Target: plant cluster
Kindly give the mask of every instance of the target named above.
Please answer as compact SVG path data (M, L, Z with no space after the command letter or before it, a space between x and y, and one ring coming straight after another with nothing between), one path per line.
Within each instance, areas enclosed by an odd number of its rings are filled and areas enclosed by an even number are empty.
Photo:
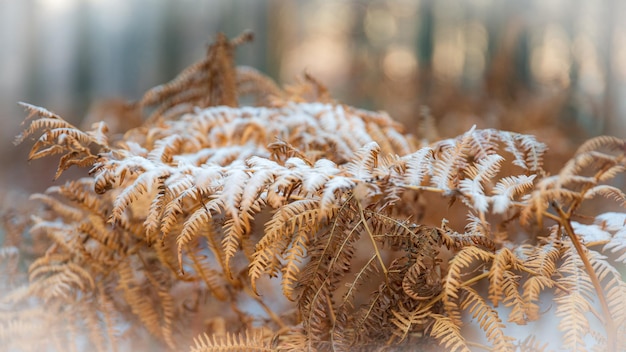
M269 350L451 350L537 351L549 347L533 336L509 335L507 327L540 321L550 310L557 318L562 349L581 351L590 346L606 350L626 349L626 284L620 272L626 261L626 213L586 211L585 203L600 196L624 205L626 195L610 182L626 169L626 140L601 136L585 142L556 175L548 175L542 167L546 146L532 136L492 129L471 129L456 138L427 141L407 134L387 114L362 110L333 101L324 87L312 77L284 90L252 68L233 66L233 49L251 37L246 34L232 41L220 35L205 57L170 82L149 90L140 101L129 105L120 119L141 115L143 124L118 135L108 133L104 122L82 131L49 110L25 104L29 123L17 142L36 136L29 159L61 155L56 177L72 166L89 167L89 174L31 197L44 207L27 215L31 242L46 243L46 249L28 264L27 280L19 275L20 242L6 243L0 252L5 292L0 298L0 339L6 348L76 350L122 350L149 343L173 350L191 347L192 351ZM237 106L242 96L253 96L256 106Z

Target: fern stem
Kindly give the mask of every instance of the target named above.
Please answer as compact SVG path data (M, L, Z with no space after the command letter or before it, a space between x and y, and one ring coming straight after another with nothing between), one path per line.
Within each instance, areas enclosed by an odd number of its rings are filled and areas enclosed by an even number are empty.
M361 218L361 221L369 236L372 242L375 252L380 264L384 274L387 285L389 288L388 270L383 260L374 237L374 235L368 225L364 215L364 210L360 201L357 202L359 209L359 214Z
M556 209L560 217L560 222L574 246L588 274L596 292L605 318L604 324L605 322L607 333L607 346L610 351L614 350L615 344L615 326L601 284L586 254L582 245L574 231L570 222L569 214L566 214L554 200L551 205Z
M415 190L420 191L427 191L437 193L444 193L447 191L439 188L428 186L424 186L406 185L402 186L407 189Z
M475 283L479 281L484 278L488 277L489 273L488 271L473 277L472 278L465 281L460 284L459 287L463 287L470 286Z

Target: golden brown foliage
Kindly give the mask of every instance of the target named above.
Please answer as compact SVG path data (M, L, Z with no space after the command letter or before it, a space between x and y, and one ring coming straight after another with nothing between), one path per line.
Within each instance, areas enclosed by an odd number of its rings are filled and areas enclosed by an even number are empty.
M148 119L116 142L109 142L104 123L85 133L48 110L24 104L32 121L17 141L44 131L31 150L30 159L62 153L57 175L73 165L91 167L90 177L74 180L32 197L46 208L32 214L31 235L47 237L51 243L47 251L29 264L27 284L10 290L1 299L0 338L8 347L37 349L44 345L70 350L93 346L98 350L124 349L151 338L172 351L193 346L192 351L269 350L362 350L407 349L467 351L476 346L499 351L545 349L533 336L508 336L505 327L541 320L545 310L540 297L552 292L564 349L584 350L588 344L614 351L626 345L626 286L618 270L626 261L625 213L581 214L582 203L600 194L624 204L624 192L607 183L625 170L626 141L602 136L585 143L558 175L549 176L541 168L546 147L532 136L490 129L471 129L457 138L419 142L385 114L365 111L331 101L325 88L311 77L285 92L252 68L236 69L232 61L234 46L244 39L229 41L221 34L204 59L187 69L171 82L149 90L135 106ZM16 247L5 246L0 253L0 264L9 268L16 259ZM238 107L237 98L252 93L258 106ZM483 337L463 333L472 324L483 333ZM449 206L451 222L436 214ZM47 334L24 336L34 328Z

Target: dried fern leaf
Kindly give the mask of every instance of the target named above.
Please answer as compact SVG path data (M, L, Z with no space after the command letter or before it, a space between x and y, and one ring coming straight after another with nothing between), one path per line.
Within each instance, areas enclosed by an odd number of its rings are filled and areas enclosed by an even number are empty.
M194 346L190 347L192 352L217 352L260 351L265 351L270 352L275 351L271 344L258 328L251 332L248 330L241 334L227 333L224 338L218 338L210 336L205 333L195 338L194 339Z
M510 208L515 196L522 194L532 189L534 180L536 175L527 176L525 175L521 175L517 176L512 176L503 178L494 186L493 193L491 200L493 203L493 212L497 214L505 213Z
M430 335L438 340L439 340L439 345L444 347L447 351L454 352L460 351L461 352L470 352L471 350L466 343L466 339L462 336L460 326L450 318L442 315L437 314L432 316L435 320Z
M561 318L558 327L563 334L563 348L574 351L582 351L586 350L585 336L587 335L591 328L586 314L593 309L588 299L594 296L594 289L588 274L584 271L583 266L574 249L570 247L564 256L564 262L557 271L564 277L556 281L561 285L567 288L568 292L557 290L557 296L554 301L557 303L556 316Z
M450 262L443 286L443 299L442 299L447 316L454 324L462 325L461 314L459 308L460 293L462 280L461 277L467 269L477 261L486 262L490 262L493 258L493 254L474 246L469 246L464 248L455 255Z
M484 191L483 183L491 180L500 169L500 164L504 158L499 155L493 154L485 157L478 162L478 164L469 166L465 171L465 172L468 177L459 182L459 188L463 195L469 199L473 208L480 213L486 213L488 206L488 199L485 194Z
M505 325L502 322L498 314L483 298L480 294L470 287L463 287L465 297L461 303L460 307L470 313L474 319L477 319L479 325L482 330L485 331L486 336L493 346L494 350L501 351L513 351L514 349L512 342L513 338L505 335L504 330Z
M401 304L399 307L399 311L393 310L392 313L394 317L391 321L397 328L394 332L399 338L399 342L404 341L412 330L413 325L424 325L430 321L432 317L430 316L432 307L427 305L419 306L415 309L409 310Z

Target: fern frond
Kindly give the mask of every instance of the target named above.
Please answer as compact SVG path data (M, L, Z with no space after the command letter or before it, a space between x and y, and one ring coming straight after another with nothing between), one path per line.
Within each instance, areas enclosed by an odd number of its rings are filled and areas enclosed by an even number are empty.
M424 147L415 152L405 156L403 159L406 160L406 171L403 176L402 181L403 184L408 185L421 186L424 179L432 173L432 161L433 149L426 147Z
M193 351L268 350L370 350L420 348L435 340L447 351L469 351L470 347L510 351L516 347L505 332L509 325L539 320L546 308L541 295L554 293L564 349L582 349L593 340L598 348L622 347L626 333L626 287L616 262L626 262L626 215L621 213L587 214L587 201L599 195L626 203L626 193L618 187L605 184L626 170L626 141L611 137L598 137L585 143L556 176L547 176L542 168L545 145L532 136L475 127L455 138L433 141L428 147L408 134L386 114L357 109L335 102L324 85L308 74L300 85L284 91L252 68L235 69L233 54L236 46L251 38L248 34L230 41L220 34L205 56L169 82L148 91L138 102L124 108L147 118L142 125L124 133L121 141L109 144L106 123L95 123L90 130L81 130L50 111L26 104L28 125L16 141L21 142L38 133L28 159L60 155L56 177L71 166L91 166L89 177L51 188L43 195L32 196L45 207L32 215L31 238L47 248L31 248L29 242L16 240L0 251L0 263L12 276L29 256L16 258L13 249L22 244L34 255L42 254L29 268L30 285L1 296L0 301L18 309L42 302L51 313L24 310L33 314L24 319L0 309L0 340L25 330L50 332L50 343L69 350L83 347L73 341L84 341L101 350L112 349L137 336L148 335L169 349L179 349L189 335L212 331L196 338ZM462 325L482 329L491 346L483 346L460 333ZM237 106L242 94L252 94L259 106ZM517 344L520 349L543 349L532 337ZM449 201L450 228L444 218L439 198ZM605 325L604 332L591 327L594 318ZM207 317L219 316L206 329L201 321ZM32 322L53 316L53 325ZM546 229L543 220L558 223ZM459 197L463 204L451 206ZM603 309L598 314L595 299Z
M311 234L307 229L300 229L296 234L289 248L286 250L284 255L285 259L285 263L282 270L282 277L281 286L282 284L283 295L289 299L294 299L294 288L298 283L299 279L300 266L306 256L310 240Z
M626 202L626 194L619 189L613 186L607 185L597 185L584 193L584 199L590 199L598 195L600 195L606 198L613 199L618 202L619 202L622 207Z
M205 207L199 207L187 219L183 225L182 230L176 239L176 243L178 250L178 262L180 270L183 271L182 258L182 252L185 247L196 238L202 231L202 227L211 227L212 215Z
M446 313L449 319L456 324L461 325L461 315L457 301L461 299L459 291L462 287L462 281L461 277L464 273L464 270L469 269L476 261L489 262L493 259L493 254L474 246L468 246L459 251L450 261L447 274L443 286L443 302Z
M150 118L152 120L168 116L170 112L179 113L181 107L190 106L204 107L222 105L237 106L237 87L235 67L233 61L233 50L242 41L253 39L251 35L242 36L245 40L234 39L230 41L222 34L218 34L215 42L208 48L206 57L187 68L169 83L155 87L144 94L139 103L140 107L159 105Z
M525 266L540 275L532 275L525 281L522 288L523 294L523 299L526 303L525 312L528 321L534 321L539 319L541 315L540 313L541 309L537 303L539 301L541 293L547 289L554 287L556 281L552 278L557 272L557 261L561 259L562 254L561 249L551 243L540 246L529 246L523 249L528 258L525 261Z
M351 178L340 176L336 176L329 180L326 184L321 198L320 209L321 210L318 219L322 220L335 208L335 204L339 202L340 196L342 192L351 189L355 186L355 182Z
M342 298L340 305L340 310L343 309L347 310L349 308L354 309L354 298L357 293L359 286L366 284L366 280L379 271L379 267L376 261L378 257L374 254L365 263L355 275L355 278L347 284L348 289Z
M608 213L603 213L598 215L595 219L595 223L600 226L604 230L613 232L618 231L622 229L626 226L626 213L610 212L606 212Z
M98 160L97 152L106 152L110 150L105 133L108 129L104 123L95 124L92 131L84 132L66 121L59 116L45 109L36 107L30 104L20 103L30 112L26 120L36 116L40 117L31 122L29 126L15 139L15 143L19 144L39 130L43 130L43 134L34 144L29 153L29 160L39 159L46 156L65 153L61 158L55 176L56 180L63 171L74 165L82 167L93 165ZM92 153L93 146L96 152Z
M391 288L383 283L369 296L370 300L357 311L354 324L355 334L353 343L357 343L361 341L370 339L376 336L385 336L390 327L384 323L391 320L393 316L391 309L394 304L394 297ZM389 270L394 270L398 268L392 264ZM396 329L394 324L392 332Z
M463 234L457 233L448 229L444 232L442 238L446 246L451 249L460 250L468 246L477 246L490 251L496 251L496 245L492 239L485 234L480 223L480 218L474 217L476 220L469 224L469 226L476 224L473 231L469 231ZM477 231L478 227L482 230Z
M493 187L493 195L491 199L493 203L493 212L497 214L505 213L510 207L511 203L517 195L522 194L532 189L534 180L536 175L527 176L525 175L521 175L517 176L511 176L503 178Z
M464 141L463 143L468 147L467 153L475 156L476 160L481 160L487 158L492 155L496 155L497 141L497 131L489 129L485 130L477 130L475 125L470 130L465 133L462 138Z
M233 257L241 242L243 235L250 230L248 222L240 216L240 208L246 185L250 179L250 175L243 164L231 165L225 176L219 198L215 200L230 218L225 226L226 231L222 242L226 257L227 264L229 259Z
M180 154L180 149L182 145L184 140L181 135L171 135L158 140L154 144L153 149L147 154L147 159L155 163L161 163L168 164L172 163L174 154Z
M253 331L247 330L240 334L227 333L223 338L219 338L207 335L206 333L194 338L194 346L191 347L191 352L214 352L257 351L261 352L265 351L270 352L275 351L271 343L267 338L263 336L262 330L258 329L251 330Z
M505 277L511 278L511 276L507 274L512 267L517 265L515 255L507 248L502 248L496 252L493 258L491 267L489 271L489 290L488 296L494 307L498 307L498 304L503 294L505 283Z
M275 82L252 67L246 66L238 66L236 69L237 90L239 95L253 94L257 105L262 106L269 106L274 104L278 100L283 99L283 91L277 86Z
M28 128L17 136L14 142L15 144L19 144L34 133L37 129L44 129L48 130L58 128L64 128L77 130L74 126L70 124L58 115L44 108L27 103L21 102L19 104L27 110L28 114L25 121L38 117L37 119L32 121Z
M78 295L79 291L91 291L95 286L94 278L89 272L77 264L68 261L66 256L52 255L50 256L42 257L33 262L29 269L29 281L31 282L30 291L46 301L59 297L64 298L69 298Z
M480 213L486 213L488 206L488 200L485 195L482 183L493 178L498 172L500 168L500 163L504 160L501 156L496 154L492 154L486 156L475 165L471 165L464 171L468 177L459 182L459 187L464 196L471 200L473 208Z
M129 206L143 195L147 193L150 193L159 188L161 188L164 180L169 174L169 170L165 169L154 168L153 170L149 170L141 174L127 187L116 197L111 213L111 222L117 223L121 222L124 212Z
M524 325L528 322L527 307L527 302L525 302L519 290L520 276L510 271L506 271L503 276L502 285L502 291L504 296L503 301L504 306L512 308L510 313L509 313L507 321L520 325Z
M624 299L626 292L626 284L622 279L622 273L608 261L606 257L594 251L590 251L590 261L599 280L604 283L604 290L610 313L617 326L616 329L623 328L626 324L626 300Z
M30 200L36 200L49 207L52 211L56 213L60 216L77 221L81 220L84 215L82 211L72 206L65 203L58 199L47 194L42 194L38 193L30 196ZM48 193L51 193L51 190L48 190Z
M466 339L462 336L460 326L452 319L446 316L435 314L433 317L435 321L430 332L431 336L439 340L439 345L443 346L447 351L454 352L458 351L463 352L471 352L471 350L466 343Z
M481 329L485 332L487 339L492 343L494 350L501 351L513 351L514 349L512 342L514 339L508 336L506 336L503 330L505 326L499 317L497 312L490 306L488 304L480 294L470 287L464 287L465 298L462 301L460 305L461 309L467 310L471 313L473 318L477 320Z
M459 170L465 169L467 166L466 156L463 151L463 145L459 142L449 141L439 142L440 148L445 148L440 153L440 155L436 155L433 165L433 169L432 184L439 189L441 189L450 194L457 187L458 183L457 178L459 174Z
M362 180L367 180L372 178L373 171L378 165L378 158L380 151L380 146L375 142L370 142L356 151L351 161L346 165L346 169L355 177Z
M568 293L557 289L557 296L554 301L557 303L556 316L561 318L558 327L563 334L563 348L575 351L586 349L586 344L584 339L590 330L590 326L586 313L592 310L589 299L594 296L594 289L588 274L584 271L583 266L574 249L570 247L564 256L564 262L558 270L562 277L556 281L568 289Z
M303 257L307 248L308 237L316 233L318 228L323 226L324 222L317 222L319 210L319 201L310 199L304 199L295 201L280 208L266 224L265 235L257 242L255 253L249 267L249 273L252 286L256 291L256 280L267 272L271 276L276 274L279 268L279 258L286 258L287 262L284 267L283 277L288 279L283 285L284 290L292 286L298 270L298 264Z
M392 310L393 317L391 321L397 328L394 332L399 338L401 342L405 340L412 329L413 325L424 325L431 320L430 314L431 314L429 305L418 306L418 308L411 310L407 309L401 302L398 311Z
M157 307L152 299L148 299L142 291L142 286L137 282L130 263L127 261L122 261L118 267L119 278L118 289L122 291L123 296L130 307L132 313L137 316L150 334L162 341L164 340L163 331L161 327L160 315Z
M582 154L593 150L597 150L601 148L606 148L610 150L615 150L622 151L626 150L626 142L622 139L616 137L610 136L601 136L592 138L583 143L577 150L575 154Z

